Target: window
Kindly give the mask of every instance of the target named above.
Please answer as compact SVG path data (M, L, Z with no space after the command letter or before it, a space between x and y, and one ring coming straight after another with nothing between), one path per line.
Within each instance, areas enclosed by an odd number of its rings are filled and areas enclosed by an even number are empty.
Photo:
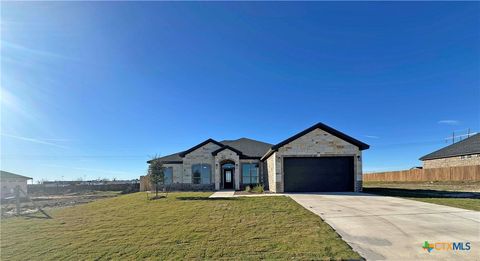
M173 182L173 168L171 167L165 167L164 170L164 184L167 185L172 184Z
M232 163L225 163L227 164L223 164L222 167L224 169L231 169L235 168L235 165Z
M211 182L211 166L208 164L196 164L192 165L192 170L193 184L210 184Z
M259 183L259 175L258 164L245 163L247 164L242 164L242 180L243 184L255 184Z

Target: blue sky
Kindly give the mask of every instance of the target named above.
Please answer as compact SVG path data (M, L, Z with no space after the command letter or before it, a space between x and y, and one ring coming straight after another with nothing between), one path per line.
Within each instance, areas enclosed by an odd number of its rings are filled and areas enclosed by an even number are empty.
M420 165L418 157L446 145L445 139L452 132L480 131L480 3L415 3L371 2L361 3L333 2L273 3L209 3L107 2L63 3L3 2L1 13L1 169L41 179L137 178L146 172L146 160L156 154L165 155L186 149L210 137L218 140L245 137L276 143L318 122L323 122L371 145L364 153L364 171L394 170Z

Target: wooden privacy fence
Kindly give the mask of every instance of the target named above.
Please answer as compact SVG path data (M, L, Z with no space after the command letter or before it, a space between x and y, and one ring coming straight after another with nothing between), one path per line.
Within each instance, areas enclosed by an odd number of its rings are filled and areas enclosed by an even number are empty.
M480 181L480 165L476 165L472 166L447 167L443 168L419 169L386 172L372 173L363 175L363 181Z
M152 187L148 176L140 176L140 191L148 191L152 190Z

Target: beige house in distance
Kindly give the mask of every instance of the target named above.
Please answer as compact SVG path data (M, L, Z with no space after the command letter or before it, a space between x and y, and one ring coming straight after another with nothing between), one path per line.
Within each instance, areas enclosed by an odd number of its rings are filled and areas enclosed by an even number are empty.
M147 162L161 161L165 169L165 182L172 190L222 190L226 189L237 190L243 189L248 185L262 184L271 192L313 192L362 191L362 150L369 149L368 145L322 123L318 123L274 145L264 142L246 138L220 141L209 139L184 151L155 159ZM148 186L141 186L141 191ZM140 179L147 180L145 176Z
M452 167L461 166L480 165L480 132L468 138L450 145L426 155L420 158L421 161L423 161L423 168L426 169L431 168Z
M12 173L4 171L0 171L0 177L1 199L2 199L15 196L15 190L16 186L20 186L21 189L26 193L27 193L27 181L32 178ZM23 193L19 193L21 197L24 197Z

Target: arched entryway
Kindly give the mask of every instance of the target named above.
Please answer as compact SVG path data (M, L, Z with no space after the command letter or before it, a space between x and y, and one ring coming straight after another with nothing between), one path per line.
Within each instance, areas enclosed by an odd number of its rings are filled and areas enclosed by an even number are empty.
M235 168L235 162L231 160L226 160L221 162L220 166L221 166L220 170L221 180L221 188L224 189L234 189L234 184L235 184L234 180Z

